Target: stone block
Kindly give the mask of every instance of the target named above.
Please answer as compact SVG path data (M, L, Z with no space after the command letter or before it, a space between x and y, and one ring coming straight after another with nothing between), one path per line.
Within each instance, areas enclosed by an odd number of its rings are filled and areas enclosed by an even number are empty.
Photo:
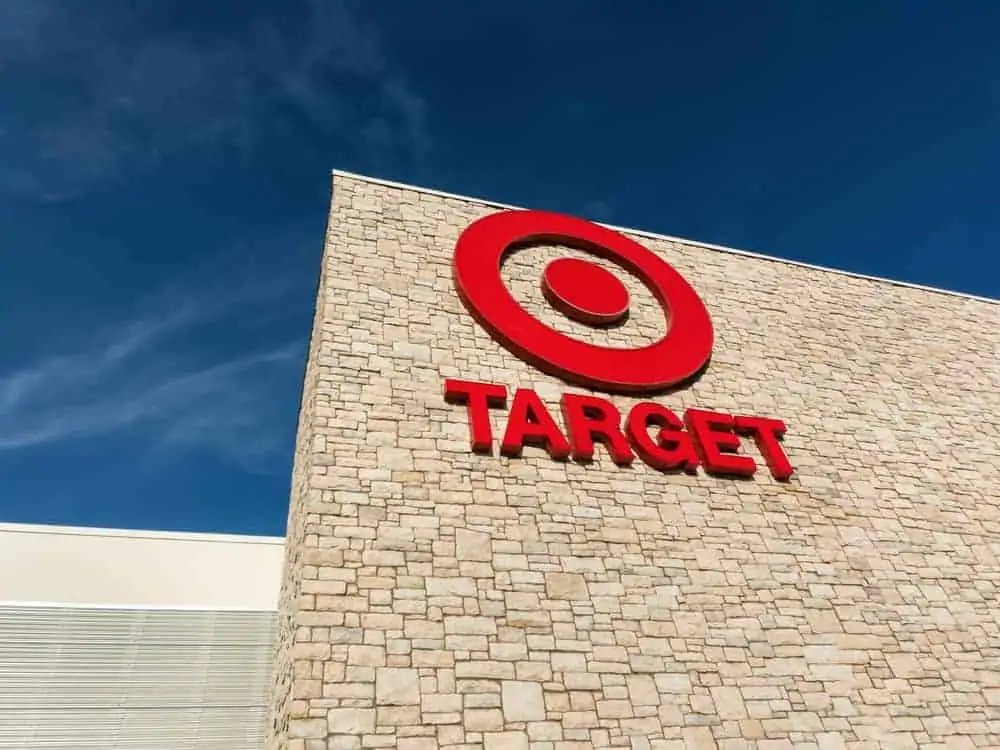
M508 732L490 733L486 733L484 737L484 744L485 750L529 750L529 741L528 736L525 732L519 731L506 731Z
M332 734L364 735L375 731L375 709L353 708L332 708L327 715L327 731Z
M489 534L477 531L458 528L456 532L456 557L461 560L488 562L492 560L491 538Z
M504 681L501 685L502 704L504 719L509 722L543 721L546 717L546 712L541 684L521 681Z
M419 673L417 669L397 668L386 668L375 669L375 688L376 704L381 705L416 705L420 703L420 694Z
M545 574L546 594L551 599L584 601L589 599L589 593L583 574L551 572Z

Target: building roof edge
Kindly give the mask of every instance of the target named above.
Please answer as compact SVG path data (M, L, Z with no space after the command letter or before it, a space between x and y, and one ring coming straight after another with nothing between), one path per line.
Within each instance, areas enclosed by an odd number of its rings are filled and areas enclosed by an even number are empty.
M0 532L59 535L108 537L142 539L151 539L169 541L185 541L279 545L283 545L285 540L281 537L213 533L118 529L78 526L67 526L38 524L0 523Z
M673 242L702 247L739 256L780 263L802 268L837 274L844 276L922 291L936 293L989 304L1000 304L1000 299L992 298L954 290L936 287L871 275L774 256L761 253L633 228L595 222L612 230L631 234L649 239ZM342 176L388 187L403 189L450 199L455 199L507 210L521 210L521 207L490 200L379 178L339 169L332 169L332 176Z

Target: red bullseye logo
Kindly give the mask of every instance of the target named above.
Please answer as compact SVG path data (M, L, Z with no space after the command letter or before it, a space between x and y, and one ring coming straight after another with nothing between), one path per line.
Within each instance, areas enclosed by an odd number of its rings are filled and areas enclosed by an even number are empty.
M549 212L514 210L492 214L471 224L461 235L454 251L454 275L459 294L475 318L499 343L540 370L590 388L619 393L644 393L662 390L690 379L706 365L712 351L714 334L709 314L696 292L678 272L651 251L619 233L584 220ZM651 345L630 349L593 345L562 333L539 321L517 302L503 283L501 268L505 255L518 247L545 243L568 246L610 261L641 280L660 304L666 323L666 335ZM620 324L628 316L630 301L627 290L618 278L593 262L566 257L549 263L541 275L541 288L546 299L557 311L578 322L595 327Z

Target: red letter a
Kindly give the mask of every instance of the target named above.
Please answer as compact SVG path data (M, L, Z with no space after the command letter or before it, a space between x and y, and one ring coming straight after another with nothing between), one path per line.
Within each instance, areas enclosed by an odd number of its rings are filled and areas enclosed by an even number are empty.
M524 388L516 390L509 413L507 426L501 445L501 453L508 456L520 456L523 445L538 445L544 448L553 459L566 459L570 453L570 445L548 411L535 392Z

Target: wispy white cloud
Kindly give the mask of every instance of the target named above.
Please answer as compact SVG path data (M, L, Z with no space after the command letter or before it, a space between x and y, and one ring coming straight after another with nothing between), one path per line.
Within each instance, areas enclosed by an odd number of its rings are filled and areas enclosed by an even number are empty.
M54 401L44 396L44 404L22 397L1 417L5 427L0 437L0 449L22 448L69 439L98 436L143 422L158 422L163 430L162 437L174 442L198 443L210 424L233 425L233 415L227 411L233 406L231 398L219 403L218 397L247 384L240 379L260 368L296 359L302 346L295 343L205 367L175 372L164 372L158 376L120 385L111 383L120 373L114 368L107 368L105 387L79 394L82 398L72 398L72 394ZM47 381L44 377L37 382L39 392L46 393ZM192 434L180 428L184 424L198 427ZM54 379L60 385L65 378L61 371ZM51 372L52 368L46 365L43 369ZM19 372L10 377L19 378Z
M285 14L285 4L259 5L256 17L234 4L226 11L225 28L199 28L182 20L193 5L165 0L0 0L0 195L56 200L138 173L192 147L209 144L253 151L269 143L289 119L323 135L332 155L345 143L356 149L400 153L417 160L427 147L423 100L389 56L379 34L349 0L299 0L295 14ZM0 452L22 451L103 436L133 435L158 456L183 450L214 451L253 469L288 450L304 340L294 342L280 318L300 300L312 299L319 228L297 228L277 238L248 237L243 247L229 248L165 287L154 298L134 301L132 309L96 332L73 332L71 321L59 330L60 341L46 356L18 361L16 351L0 358Z
M302 122L328 142L329 153L362 153L373 163L389 156L418 164L429 148L424 102L403 71L394 65L380 35L350 0L302 0L278 15L245 14L234 4L224 31L209 33L166 18L173 3L64 2L60 0L5 0L0 3L0 75L23 85L0 86L0 150L6 155L0 167L0 191L52 200L83 190L98 182L141 170L189 146L209 142L250 150L274 140L276 128Z
M210 292L203 288L184 297L174 290L147 304L144 312L133 320L116 323L97 335L79 342L77 351L54 353L41 360L0 371L0 452L37 448L64 442L112 435L128 431L141 437L152 452L187 449L215 451L250 468L289 448L281 442L289 437L280 428L294 422L280 410L287 405L274 399L275 391L294 393L305 345L303 340L253 347L219 356L210 349L183 346L198 328L249 315L256 308L288 303L290 286L262 281L259 285L242 284L231 290Z
M142 319L126 324L109 335L104 343L98 343L96 349L86 353L60 354L0 377L0 415L29 406L34 398L58 399L68 392L87 387L102 380L112 374L145 348L146 350L163 335L179 327L192 317L190 308L161 317Z

